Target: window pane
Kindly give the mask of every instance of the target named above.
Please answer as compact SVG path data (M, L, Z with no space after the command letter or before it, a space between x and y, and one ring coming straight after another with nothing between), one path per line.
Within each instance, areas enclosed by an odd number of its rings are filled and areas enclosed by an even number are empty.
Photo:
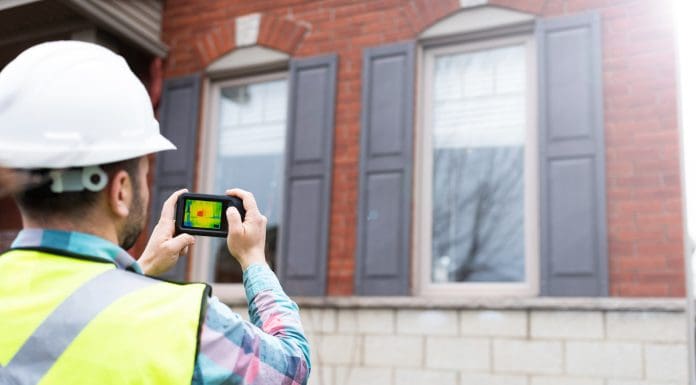
M433 149L433 209L432 282L524 282L524 155L526 117L526 73L525 50L521 45L494 49L435 56L434 64L432 105Z
M281 225L284 173L285 124L287 97L287 87L286 80L282 79L227 87L221 89L218 120L218 144L213 187L216 192L224 192L227 188L237 187L250 191L254 194L260 210L268 219L266 243L266 256L273 270L276 262L278 230ZM212 279L216 282L231 283L238 283L242 281L242 273L238 264L228 252L225 239L215 238L212 242L214 275Z

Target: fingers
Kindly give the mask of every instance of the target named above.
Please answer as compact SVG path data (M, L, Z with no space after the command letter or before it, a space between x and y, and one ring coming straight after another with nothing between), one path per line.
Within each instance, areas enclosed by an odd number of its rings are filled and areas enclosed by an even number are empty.
M252 193L244 190L235 188L235 189L226 190L226 194L230 196L235 196L239 198L243 201L243 205L248 215L250 213L254 214L255 213L260 213L259 209L258 209L256 201Z
M170 252L175 253L178 255L184 254L184 250L195 243L195 239L192 235L186 234L181 234L169 240L164 243L164 247Z
M179 196L184 193L188 192L188 189L181 189L174 192L164 203L162 209L161 215L161 219L168 220L173 220L174 218L176 207L176 203Z

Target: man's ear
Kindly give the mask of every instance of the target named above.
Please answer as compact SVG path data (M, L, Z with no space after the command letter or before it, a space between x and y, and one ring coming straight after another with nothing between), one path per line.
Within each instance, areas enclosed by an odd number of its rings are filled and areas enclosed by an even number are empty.
M134 192L133 189L133 184L128 173L124 170L120 170L114 174L108 187L107 195L109 207L110 207L114 216L124 218L128 216Z

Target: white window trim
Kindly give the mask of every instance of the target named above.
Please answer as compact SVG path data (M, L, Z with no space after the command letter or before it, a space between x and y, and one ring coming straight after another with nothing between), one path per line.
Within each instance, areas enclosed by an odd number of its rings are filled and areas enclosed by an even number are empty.
M288 79L287 71L256 75L216 81L206 80L204 87L204 99L205 107L202 127L204 127L199 145L200 163L197 181L198 192L217 194L224 193L220 191L213 191L215 162L217 154L217 141L219 130L218 124L219 108L221 89L225 87L284 79ZM212 279L212 271L209 267L212 257L211 239L207 237L199 237L193 250L192 257L192 277L193 281L207 282L211 285L216 296L223 302L237 301L245 298L245 292L243 284L215 283ZM281 249L277 251L276 258L280 258Z
M290 57L287 53L273 49L256 45L238 48L224 55L208 65L206 69L206 74L211 78L218 80L229 79L233 77L238 77L257 74L261 71L268 72L276 70L283 70L287 68Z
M415 295L426 296L521 296L526 297L539 295L539 238L540 234L539 213L538 122L537 74L536 45L533 35L524 35L455 44L426 49L419 47L419 63L423 63L418 74L418 89L416 129L416 161L414 169L415 190L414 235L413 277ZM525 145L525 197L524 208L525 244L525 283L455 283L435 284L431 282L432 203L432 129L431 125L432 99L432 71L435 56L439 54L475 51L521 43L526 46L528 69L527 74L528 90L527 117L527 133Z
M458 11L444 18L420 33L419 39L423 40L445 38L470 33L479 33L483 31L501 31L505 28L527 25L534 22L535 18L533 14L526 13L496 6L481 5L472 5L473 8L468 7L464 7Z

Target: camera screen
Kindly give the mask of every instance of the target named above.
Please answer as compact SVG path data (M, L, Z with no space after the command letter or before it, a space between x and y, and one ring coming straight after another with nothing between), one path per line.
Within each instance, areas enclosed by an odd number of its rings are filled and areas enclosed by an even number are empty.
M220 230L222 223L222 212L223 204L219 201L215 201L192 199L185 199L185 203L183 217L183 226L185 227L197 229L203 229Z

